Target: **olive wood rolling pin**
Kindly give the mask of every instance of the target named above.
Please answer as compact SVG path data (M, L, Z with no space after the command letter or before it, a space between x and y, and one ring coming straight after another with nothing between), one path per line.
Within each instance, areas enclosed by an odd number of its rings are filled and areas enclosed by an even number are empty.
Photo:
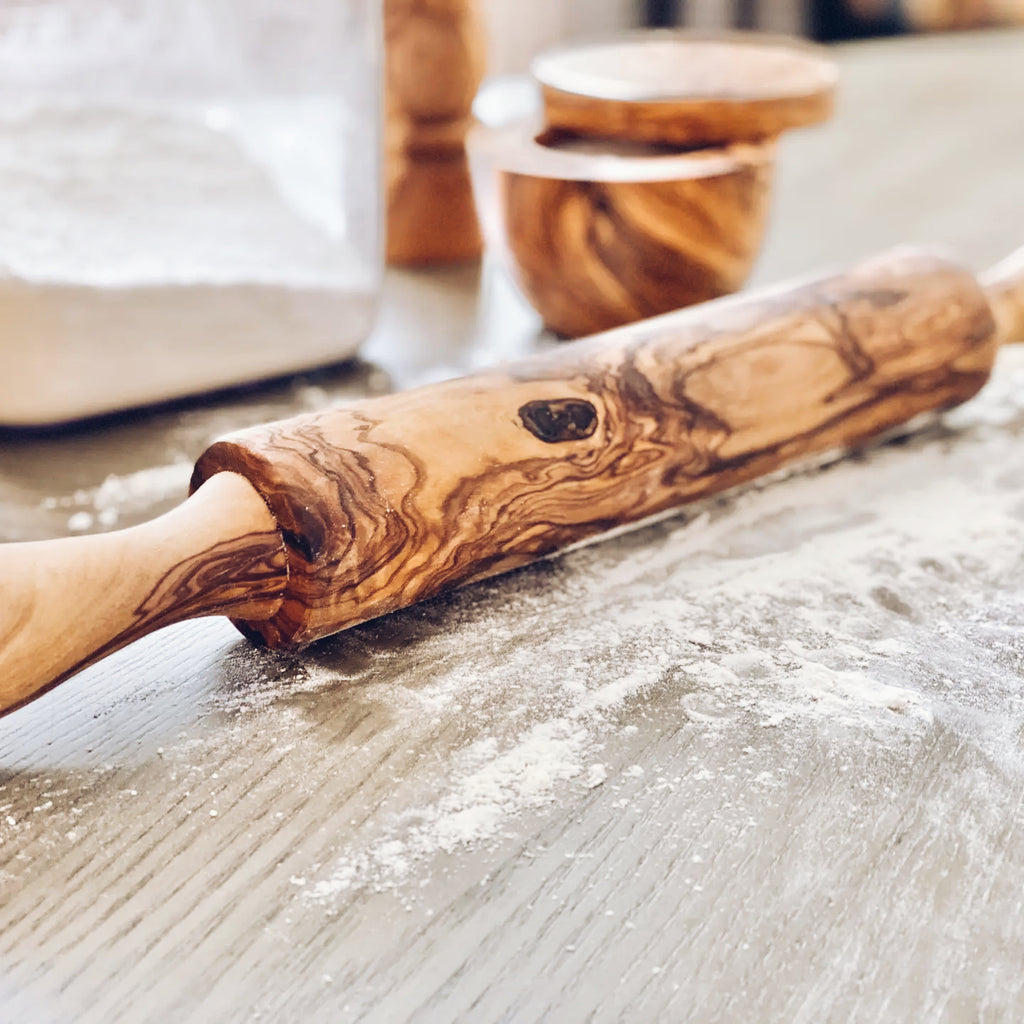
M1024 339L1024 250L979 281L942 257L904 249L836 275L743 297L731 297L597 335L504 368L238 433L213 444L198 461L188 502L152 523L113 534L0 546L0 709L10 711L112 651L168 623L205 615L228 614L246 634L274 648L295 647L465 583L520 566L570 544L757 477L812 453L858 444L926 412L955 405L975 395L989 376L999 342Z

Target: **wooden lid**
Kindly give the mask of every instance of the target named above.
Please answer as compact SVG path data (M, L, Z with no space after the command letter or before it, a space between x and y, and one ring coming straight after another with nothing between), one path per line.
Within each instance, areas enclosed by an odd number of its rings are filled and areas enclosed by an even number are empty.
M542 87L547 127L579 135L694 148L772 137L785 130L826 120L832 113L838 70L823 48L788 38L755 33L705 36L688 32L655 30L628 35L614 40L565 47L541 54L532 64L532 73Z
M589 139L549 130L540 130L535 122L527 120L496 128L477 124L468 134L467 143L473 163L483 172L497 170L529 177L560 181L642 183L717 177L748 167L758 167L773 162L775 145L770 141L735 143L728 146L695 150L611 139Z

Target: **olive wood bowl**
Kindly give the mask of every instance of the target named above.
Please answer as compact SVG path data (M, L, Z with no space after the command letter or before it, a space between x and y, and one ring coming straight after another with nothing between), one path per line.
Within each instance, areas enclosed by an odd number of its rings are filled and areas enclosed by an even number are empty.
M594 333L727 294L741 287L752 269L766 225L775 148L771 140L689 152L640 144L578 139L538 128L535 123L494 128L478 125L468 139L479 213L489 247L500 254L521 291L551 330L567 338Z

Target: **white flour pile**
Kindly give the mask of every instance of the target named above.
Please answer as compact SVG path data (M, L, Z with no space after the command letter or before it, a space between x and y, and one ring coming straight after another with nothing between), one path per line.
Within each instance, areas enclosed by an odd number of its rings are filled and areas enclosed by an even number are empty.
M0 422L42 422L254 379L349 356L368 328L376 269L361 261L347 236L341 156L345 127L337 103L303 98L201 108L28 102L0 106L0 326L8 359L0 385Z
M0 218L0 251L5 276L36 284L69 284L116 288L171 284L332 286L337 281L337 255L334 246L344 227L336 152L332 161L329 140L339 129L323 111L297 102L206 109L25 104L0 108L0 177L4 217ZM309 147L309 136L317 130L328 137L318 149Z

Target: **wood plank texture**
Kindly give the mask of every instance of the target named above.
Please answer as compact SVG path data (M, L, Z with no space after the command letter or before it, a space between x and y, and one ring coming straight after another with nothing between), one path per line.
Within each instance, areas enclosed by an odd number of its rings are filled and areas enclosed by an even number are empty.
M1004 351L988 389L961 410L880 449L716 498L689 513L360 627L298 655L259 653L222 620L188 622L139 641L0 723L0 1015L41 1024L135 1021L345 1021L898 1020L966 1022L1024 1017L1024 847L1019 836L1024 785L1024 594L1024 353ZM760 283L848 262L904 241L947 244L980 271L1021 243L1023 35L1011 33L857 45L838 51L844 80L834 123L783 140L775 218L757 274ZM223 431L484 365L551 344L501 276L464 271L391 275L380 327L358 368L44 437L0 436L0 536L16 541L131 525L179 501L192 460Z

